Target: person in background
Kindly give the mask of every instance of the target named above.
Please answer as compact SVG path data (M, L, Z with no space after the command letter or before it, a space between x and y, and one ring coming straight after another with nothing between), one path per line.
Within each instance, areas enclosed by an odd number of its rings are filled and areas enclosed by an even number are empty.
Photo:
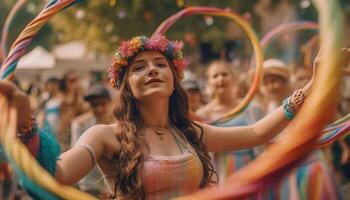
M196 114L209 122L225 116L238 104L240 100L237 96L238 92L238 74L232 67L230 63L222 60L217 60L210 63L207 70L208 88L211 93L211 98L209 103L197 110ZM255 158L259 150L251 148L232 152L215 153L213 157L214 161L214 164L218 174L220 183L225 183L226 178L247 164ZM253 124L264 116L260 108L253 102L251 102L247 109L237 116L223 123L216 123L212 125L223 127L241 126Z
M107 88L103 84L97 83L89 89L87 94L83 99L90 105L91 111L83 114L74 119L71 126L71 146L73 147L83 133L89 128L95 125L100 124L109 124L113 122L111 112L111 96ZM97 197L102 195L106 192L104 184L101 177L103 176L97 167L95 166L89 174L79 181L78 185L80 189L93 195Z
M71 134L70 130L71 124L74 118L88 111L88 105L84 101L83 96L83 92L81 88L80 81L80 77L76 71L68 71L63 77L60 83L60 90L62 91L63 97L59 110L60 118L58 131L56 136L61 146L62 153L66 151L70 148L71 142L70 143Z
M287 66L283 61L276 59L268 59L263 63L264 71L264 76L263 80L264 88L263 94L264 96L264 108L266 108L266 112L270 112L279 106L285 98L287 98L292 92L292 88L290 85L290 79L291 73Z
M186 93L189 99L189 107L192 112L194 112L202 106L203 106L202 97L202 95L199 87L197 81L189 79L187 80L182 81L181 85L184 90Z
M45 87L44 89L47 96L40 107L42 107L41 111L38 116L38 125L44 129L48 130L55 135L57 135L59 129L60 119L60 111L59 113L60 106L63 100L63 95L60 89L60 79L55 77L50 77L45 83Z

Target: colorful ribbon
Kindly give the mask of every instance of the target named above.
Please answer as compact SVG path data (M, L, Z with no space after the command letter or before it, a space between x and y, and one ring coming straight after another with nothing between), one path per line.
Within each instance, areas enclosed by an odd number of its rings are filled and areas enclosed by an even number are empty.
M350 114L349 114L344 117L338 120L332 124L330 125L325 129L322 132L323 135L321 137L318 145L321 147L326 146L332 143L340 137L344 135L346 135L350 133Z
M304 30L318 30L318 24L313 22L301 21L295 21L291 22L277 26L267 33L260 42L263 49L266 49L273 40L286 33L289 33L293 31ZM334 142L338 138L344 135L349 133L350 117L346 115L345 117L332 124L326 129L322 131L322 136L319 141L319 146L325 146L330 144ZM311 48L319 40L319 36L313 36L308 42L305 47L309 52ZM346 69L343 69L344 74L346 75ZM341 121L341 125L339 125L340 123Z
M295 119L288 125L280 139L266 149L264 153L255 160L231 176L228 182L223 186L202 190L195 194L178 199L235 199L256 192L278 177L280 177L294 166L300 162L315 148L322 129L331 116L329 113L333 113L336 109L339 100L333 96L339 96L339 87L341 79L341 67L344 66L344 59L343 54L339 51L344 41L344 20L338 1L333 1L313 0L319 12L319 17L322 46L324 50L324 54L327 59L321 60L319 71L316 75L314 85L310 94Z
M7 44L8 35L10 26L17 12L25 5L26 5L27 0L18 0L14 5L11 10L5 21L2 31L1 39L0 44L0 61L1 59L6 57L8 53Z
M219 119L209 122L213 124L227 122L242 112L243 112L255 95L259 88L259 84L262 78L263 70L262 64L264 59L262 50L260 46L259 41L255 33L248 22L243 18L237 14L233 12L222 9L210 7L188 7L171 16L161 23L157 29L152 36L153 37L159 35L164 35L173 24L178 20L185 17L197 14L206 15L216 16L228 18L232 20L238 24L244 31L249 39L252 45L255 57L256 66L252 84L243 100L225 116Z
M289 23L278 25L280 26L277 26L267 33L262 39L260 43L263 49L264 49L269 45L272 40L285 33L288 33L293 31L302 30L318 30L318 24L314 22L302 21L295 21Z
M46 23L57 13L73 4L79 0L51 0L39 14L38 16L27 25L18 37L12 46L0 69L0 79L4 79L8 77L13 73L16 68L17 64L19 60L25 53L26 48L28 47L30 43L33 38Z
M316 77L315 86L300 112L294 121L287 127L285 135L277 142L269 147L263 155L237 173L233 175L230 181L222 187L207 189L190 196L183 199L231 199L254 192L259 188L263 186L284 174L288 171L289 167L299 162L309 152L316 146L316 141L323 126L328 121L329 115L323 115L323 113L329 113L335 110L337 102L333 96L337 96L337 89L339 85L342 62L342 58L337 50L341 47L343 40L343 21L339 6L336 1L315 1L320 12L320 19L321 33L324 49L324 53L328 59L321 61L320 72ZM22 143L15 138L16 116L16 111L8 107L4 101L4 97L0 97L0 109L2 114L1 135L1 141L8 155L12 158L14 163L34 182L40 186L61 198L68 199L93 199L93 197L79 192L69 187L60 185L44 170L39 166L34 158L29 153ZM1 77L5 78L12 74L16 67L18 60L24 53L31 40L43 25L55 14L75 2L72 0L63 0L59 1L50 1L48 5L26 28L21 34L12 47L1 69ZM202 11L198 13L217 16L221 16L235 19L235 15L227 11L220 9L201 7ZM259 45L252 45L256 54L258 70L262 63L263 55L259 53ZM196 12L196 8L189 8L172 17L188 16ZM156 32L156 34L162 34L170 27L169 24L164 24ZM260 79L262 67L259 72L255 74L253 85L258 85ZM255 37L254 33L250 31L250 37ZM243 110L245 106L241 106L238 110ZM254 91L252 88L248 91Z
M28 151L26 147L15 137L16 121L16 112L13 108L9 108L4 97L0 97L1 122L0 131L1 142L12 167L15 169L16 173L22 177L23 181L32 187L32 191L36 191L39 196L48 198L49 199L96 199L88 194L79 191L74 188L57 183L55 179L45 170L41 167ZM62 10L77 2L77 0L50 0L44 8L35 19L28 24L18 37L12 46L0 69L1 79L8 78L14 71L20 58L24 55L26 49L33 38L46 23L56 14Z

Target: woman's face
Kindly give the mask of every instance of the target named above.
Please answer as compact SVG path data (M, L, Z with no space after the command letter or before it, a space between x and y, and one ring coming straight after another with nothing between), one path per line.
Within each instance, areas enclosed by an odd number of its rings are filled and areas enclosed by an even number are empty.
M141 101L146 98L151 96L164 97L169 97L173 93L174 87L174 79L173 72L169 64L167 59L160 53L156 51L145 51L137 55L130 65L130 68L127 75L128 82L132 93L135 97L137 99Z
M269 93L272 95L280 95L285 93L288 89L288 82L283 78L279 76L275 75L268 75L264 76L264 85Z
M69 74L66 79L67 90L73 90L80 89L79 80L80 82L78 74L74 72L73 72Z
M209 87L211 87L212 88L214 93L223 93L229 91L233 89L234 79L233 81L233 76L232 72L228 69L228 67L222 64L216 64L218 65L213 65L209 67L208 74L208 81Z

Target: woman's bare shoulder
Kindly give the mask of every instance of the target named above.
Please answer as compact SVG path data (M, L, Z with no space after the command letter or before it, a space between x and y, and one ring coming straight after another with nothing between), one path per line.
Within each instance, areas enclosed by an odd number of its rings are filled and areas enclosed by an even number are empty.
M83 136L86 135L85 137L88 136L102 137L112 135L114 135L116 130L116 125L114 124L104 125L106 124L98 124L96 125L95 125L86 130Z
M93 142L94 143L99 143L103 145L108 153L113 152L113 153L120 150L120 146L119 142L115 137L117 130L118 125L116 124L112 124L106 125L102 124L98 124L91 127L86 131L84 133L81 137L78 142L89 143Z

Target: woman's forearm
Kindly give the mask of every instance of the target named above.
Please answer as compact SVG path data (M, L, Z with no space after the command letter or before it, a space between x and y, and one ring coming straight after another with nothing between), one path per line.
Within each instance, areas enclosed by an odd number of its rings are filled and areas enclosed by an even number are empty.
M264 144L268 142L277 135L283 131L285 127L289 124L290 121L286 118L283 108L281 106L256 123L252 126L254 132L257 136L259 145Z

